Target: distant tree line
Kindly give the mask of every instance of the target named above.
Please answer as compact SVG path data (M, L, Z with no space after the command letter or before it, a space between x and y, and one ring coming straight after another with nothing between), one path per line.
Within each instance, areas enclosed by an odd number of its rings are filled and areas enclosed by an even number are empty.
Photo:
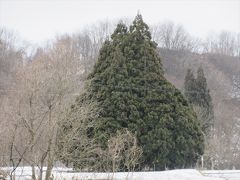
M196 38L190 35L188 31L181 25L174 24L173 22L168 22L164 23L160 23L152 26L151 31L153 35L153 39L157 42L159 47L174 50L187 51L199 53L211 53L229 56L240 56L240 32L236 33L224 31L216 34L211 34L205 39Z

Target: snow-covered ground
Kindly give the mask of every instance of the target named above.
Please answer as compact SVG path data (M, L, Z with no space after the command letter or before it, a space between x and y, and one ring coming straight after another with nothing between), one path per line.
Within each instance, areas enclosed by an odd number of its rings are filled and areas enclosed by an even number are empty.
M225 180L240 180L240 170L205 170L207 171L202 171L202 172L205 176L212 177L220 177L224 179Z
M125 179L132 180L240 180L240 170L236 170L206 171L200 171L193 169L186 169L174 170L164 171L148 172L118 173L87 173L75 172L70 169L66 168L54 168L53 173L54 179L59 180L106 180L110 179L119 180L127 180ZM31 179L31 167L20 167L15 172L16 176L16 180L20 180ZM12 168L0 168L0 170L8 171Z

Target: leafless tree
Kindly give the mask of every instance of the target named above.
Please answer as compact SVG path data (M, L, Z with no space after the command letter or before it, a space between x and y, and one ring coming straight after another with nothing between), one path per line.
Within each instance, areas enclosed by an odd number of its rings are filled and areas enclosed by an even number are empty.
M85 29L84 29L82 33L86 36L87 35L90 39L92 43L92 48L93 54L98 55L98 53L102 45L107 38L109 38L109 37L113 31L114 25L113 27L113 22L107 21L107 20L105 21L101 21L97 23L94 25L90 26Z
M23 56L24 54L22 49L20 48L16 48L15 45L16 37L13 32L8 31L5 29L0 27L0 78L0 98L5 94L6 88L10 86L14 78L14 73L17 67L21 65L22 65Z
M216 109L216 118L217 122L215 122L215 127L212 132L211 136L206 139L206 144L204 157L205 161L204 166L205 168L218 169L222 169L226 168L230 169L236 167L234 168L239 168L239 164L240 156L239 152L240 150L240 133L239 129L240 125L239 116L240 118L239 109L239 102L235 99L229 99L221 103Z
M199 48L199 40L196 39L190 36L190 34L184 29L182 25L176 25L172 22L167 22L161 24L153 25L151 28L153 40L154 40L158 43L159 47L160 47L173 50L180 50L184 51L185 50L195 52L197 52Z
M234 75L233 78L233 83L232 96L233 98L240 99L240 74L238 75Z
M43 49L39 49L31 61L18 71L16 83L12 90L9 89L8 100L9 103L5 111L13 125L19 123L21 134L16 134L17 139L9 142L15 143L9 147L14 147L14 153L23 158L24 162L32 166L32 178L36 180L35 169L36 165L40 170L40 180L42 177L43 165L47 165L46 180L50 178L52 169L55 161L56 138L59 122L69 106L74 101L76 97L81 91L82 86L83 66L81 62L81 58L70 45L68 41L62 41L58 40L51 48Z
M213 34L208 37L203 44L203 52L208 53L212 53L224 55L231 56L239 56L240 47L239 44L239 32L238 34L230 32L224 31L218 34Z
M107 152L111 162L112 167L111 169L113 173L122 169L120 168L127 168L128 171L134 171L136 165L138 164L142 154L142 149L137 144L137 140L135 136L131 132L126 129L121 130L117 131L116 135L110 138L108 142L108 152Z
M101 167L103 162L97 161L97 157L104 157L103 151L98 143L95 138L89 135L89 130L95 128L97 122L95 120L98 115L99 110L95 101L88 101L83 103L77 101L67 112L59 126L60 126L58 133L58 148L57 152L59 159L68 165L70 163L74 168L81 169L82 171L86 170L90 171L98 169Z

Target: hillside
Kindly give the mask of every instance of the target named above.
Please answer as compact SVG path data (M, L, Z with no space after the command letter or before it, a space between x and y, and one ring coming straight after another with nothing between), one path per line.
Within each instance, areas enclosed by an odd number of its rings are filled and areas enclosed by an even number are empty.
M230 95L233 89L233 77L240 74L240 57L233 57L221 55L209 54L197 54L189 52L173 51L174 50L159 49L160 57L161 55L163 65L165 72L166 77L176 86L180 89L183 89L184 79L186 72L188 68L192 69L195 73L199 66L202 66L207 79L209 88L210 88L210 92L213 98L215 109L220 104L228 106L231 104L229 103L225 103L225 101L231 98Z
M202 66L205 72L206 77L212 94L214 98L221 97L228 98L229 93L232 89L232 80L233 76L239 74L240 64L240 57L233 57L221 55L209 54L197 54L189 52L173 51L174 50L159 49L160 55L161 56L166 75L169 80L175 84L178 88L182 89L185 75L186 75L186 70L189 68L196 72L197 68L200 66Z
M197 68L202 65L205 75L207 79L208 86L210 90L210 93L213 99L215 116L214 123L215 129L213 139L211 140L214 146L210 148L210 154L214 155L215 159L215 165L218 164L216 168L234 168L232 167L240 168L239 162L240 158L239 154L233 152L239 152L240 143L239 138L235 138L240 136L240 132L238 128L240 126L239 117L240 119L239 99L233 99L231 95L233 91L233 76L240 75L240 58L221 55L211 54L196 54L188 52L172 51L173 50L160 49L159 51L167 79L180 89L183 90L184 78L188 68L192 69L196 73ZM225 159L225 162L222 160Z

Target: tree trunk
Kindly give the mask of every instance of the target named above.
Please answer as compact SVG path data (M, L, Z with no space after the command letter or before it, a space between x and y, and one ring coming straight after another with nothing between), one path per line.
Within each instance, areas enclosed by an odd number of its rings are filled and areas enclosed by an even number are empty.
M53 130L53 134L49 134L48 146L48 148L47 153L48 151L47 167L46 173L45 180L50 180L52 172L54 159L54 146L53 148L54 144L53 142L54 136L54 132ZM51 105L49 108L49 128L53 128L53 124L51 114ZM51 129L49 129L49 133L51 132Z
M33 164L31 167L32 167L32 180L36 180L35 168Z
M52 172L53 166L53 161L50 157L48 160L46 173L45 180L50 180Z

